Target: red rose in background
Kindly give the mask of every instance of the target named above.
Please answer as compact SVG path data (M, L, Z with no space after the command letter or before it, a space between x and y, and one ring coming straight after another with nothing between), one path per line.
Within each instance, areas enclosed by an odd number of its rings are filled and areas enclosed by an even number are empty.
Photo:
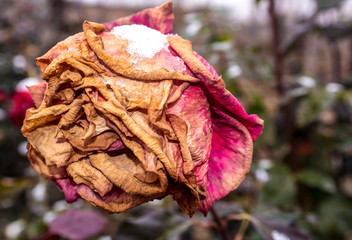
M35 78L27 78L20 81L17 85L14 93L11 99L12 102L10 107L8 110L8 115L12 123L17 126L22 126L25 116L26 110L30 108L35 106L35 99L39 98L38 103L42 101L43 94L42 93L45 89L45 85L41 84L39 80ZM43 90L40 90L40 96L36 96L35 91L38 87ZM0 103L3 97L0 91Z

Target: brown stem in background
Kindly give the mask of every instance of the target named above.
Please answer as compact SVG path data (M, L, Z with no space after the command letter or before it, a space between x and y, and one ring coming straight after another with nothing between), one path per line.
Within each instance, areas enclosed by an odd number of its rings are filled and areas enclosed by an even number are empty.
M350 44L349 47L350 52L349 57L349 64L348 73L351 77L352 75L352 38L349 43Z
M214 220L217 225L219 231L221 235L223 240L229 240L229 238L226 232L226 224L225 220L221 218L213 206L210 209L211 212L213 216Z
M50 1L50 8L51 12L52 20L59 30L64 31L66 30L66 25L64 13L65 13L65 8L66 4L65 0L54 0Z
M329 42L330 48L331 57L332 61L332 81L334 82L341 83L342 79L341 72L342 68L341 59L341 54L338 46L338 42L335 40L333 40Z
M274 58L274 66L276 81L276 85L279 96L283 96L285 92L285 89L283 81L283 57L280 51L281 42L280 31L279 18L276 11L276 1L274 0L269 0L269 10L268 8L270 19L271 19L272 41L272 47Z
M276 0L269 0L269 15L271 20L272 38L272 46L274 61L275 77L276 79L277 89L279 96L284 97L285 93L285 88L283 80L283 72L284 54L280 51L281 41L279 18L276 9ZM283 107L283 118L284 124L286 128L284 133L286 142L290 149L288 157L288 164L292 172L298 172L301 168L299 160L298 151L298 139L296 135L297 131L296 120L296 113L294 105L294 99L290 99ZM310 201L307 197L306 190L303 185L299 184L297 186L298 190L298 194L297 196L300 204L304 209ZM315 15L313 15L312 18L313 19Z

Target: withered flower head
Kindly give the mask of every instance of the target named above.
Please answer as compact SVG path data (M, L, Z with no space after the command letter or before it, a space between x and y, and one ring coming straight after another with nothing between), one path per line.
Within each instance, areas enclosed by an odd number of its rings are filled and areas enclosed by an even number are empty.
M173 15L171 2L157 8L147 9L134 15L105 24L84 21L83 32L72 36L59 43L43 56L36 60L46 82L46 88L40 101L35 100L36 106L27 111L22 131L28 142L28 158L35 169L44 177L52 180L63 190L67 201L72 202L82 197L104 212L114 213L123 211L154 199L160 199L170 194L184 212L191 216L198 209L206 214L214 202L238 187L248 171L251 163L253 143L261 133L264 122L255 115L248 115L234 96L226 90L224 82L207 62L192 50L191 42L171 34Z

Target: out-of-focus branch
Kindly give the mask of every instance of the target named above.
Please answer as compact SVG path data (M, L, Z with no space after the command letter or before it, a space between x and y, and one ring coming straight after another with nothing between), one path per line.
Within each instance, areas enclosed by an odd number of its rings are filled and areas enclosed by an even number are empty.
M349 51L350 49L350 53L349 57L350 55L349 59L350 57L349 62L349 67L348 71L349 75L351 75L352 77L352 39L349 40L350 44Z
M312 31L317 27L315 23L311 21L305 21L301 23L298 23L297 25L289 35L289 36L284 39L283 40L280 46L280 47L279 51L282 57L285 57L288 53L289 55L290 51L294 49L299 41L308 33Z
M229 238L226 232L226 227L227 225L225 220L221 218L213 206L210 209L211 212L213 216L214 220L217 225L217 227L221 235L223 240L229 240Z
M276 81L276 85L279 96L283 96L285 92L285 89L283 79L283 58L281 53L280 50L281 41L280 30L279 18L276 11L276 1L274 0L269 0L269 9L268 9L271 22L272 40L272 48L274 59L274 68Z
M59 30L64 31L66 30L66 24L64 15L66 3L65 0L53 0L49 2L51 3L50 4L51 16L53 16L52 20Z
M333 82L341 83L342 79L341 72L342 68L341 59L341 55L340 50L338 46L338 42L334 40L333 40L329 42L329 46L331 54L332 66L332 74Z

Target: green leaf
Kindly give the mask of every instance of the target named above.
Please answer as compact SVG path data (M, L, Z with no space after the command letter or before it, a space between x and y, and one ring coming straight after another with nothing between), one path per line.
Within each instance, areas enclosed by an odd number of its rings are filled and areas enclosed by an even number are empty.
M269 175L270 179L263 187L262 191L260 193L260 202L265 203L272 204L280 206L291 206L295 204L296 198L296 187L291 173L289 169L282 165L276 165L268 170Z
M261 3L262 0L255 0L256 5L257 4Z
M316 88L301 99L299 106L297 110L297 126L302 127L318 118L319 114L324 110L328 108L334 101L336 97L335 95L328 92L324 89Z
M297 172L296 178L299 182L307 186L320 189L329 193L334 193L336 192L336 188L333 179L329 176L323 173L311 170L304 170L298 173Z
M0 199L14 198L27 187L28 182L24 179L5 178L1 178L3 179L0 179Z
M327 238L324 239L343 239L341 235L342 235L352 229L352 218L351 201L341 196L335 195L334 196L325 200L320 206L318 212L318 220L317 224L319 229L319 232ZM339 234L341 238L337 238Z
M345 0L316 0L318 8L318 10L326 10L332 8L338 7L338 5L342 3Z

